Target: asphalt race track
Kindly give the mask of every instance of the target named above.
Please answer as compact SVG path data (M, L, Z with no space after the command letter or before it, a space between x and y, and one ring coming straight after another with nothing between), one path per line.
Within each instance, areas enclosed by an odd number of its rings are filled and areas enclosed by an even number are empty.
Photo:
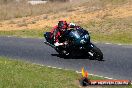
M86 70L90 73L105 76L111 77L117 79L127 79L132 80L132 46L130 45L126 45L100 44L94 44L101 49L104 54L104 61L101 61L86 59L83 58L73 59L68 58L68 59L60 57L58 55L55 51L55 50L48 46L43 43L43 39L22 38L8 37L0 37L0 56L6 56L17 59L18 58L22 60L45 65L52 66L69 69L81 71L81 68L84 66Z

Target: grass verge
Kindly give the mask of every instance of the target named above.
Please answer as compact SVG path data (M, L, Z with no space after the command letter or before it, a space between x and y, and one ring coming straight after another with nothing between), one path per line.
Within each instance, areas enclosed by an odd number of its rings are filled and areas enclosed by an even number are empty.
M76 72L69 70L58 69L46 67L47 66L42 66L29 63L27 63L20 61L12 60L8 58L4 57L0 57L0 88L79 88L79 86L78 79L81 78L81 75L76 73ZM89 76L89 78L93 80L98 79L105 79L103 78L93 76ZM117 87L112 86L112 88L122 88L121 86ZM101 88L111 88L110 86L108 87L98 87ZM129 87L129 86L124 88L131 88L131 86ZM92 88L94 88L93 86Z
M132 27L131 22L132 24L132 18L130 17L126 18L117 18L119 19L106 18L100 21L93 20L93 21L86 22L85 24L79 24L84 28L86 28L89 32L91 36L91 40L93 41L102 42L117 43L128 44L132 44ZM23 30L5 31L0 31L0 36L9 36L26 37L39 38L43 38L43 32L50 31L51 27L45 27L47 28L39 29L33 29L29 30L27 29Z
M30 63L26 63L21 61L17 61L9 60L9 58L1 57L0 58L0 88L78 88L79 84L78 85L77 81L80 76L80 75L73 71L59 70L60 69L49 68L44 66L36 65ZM95 79L97 79L97 77L92 77Z
M123 32L121 31L116 33L108 34L108 35L103 33L97 32L93 31L95 32L90 32L91 40L92 41L100 42L105 43L105 42L114 43L128 44L132 44L132 39L131 32L127 31ZM7 31L0 31L0 36L11 36L22 37L37 38L44 38L43 35L44 32L46 32L46 30L40 29L41 30L37 30L34 29L30 30L21 30ZM50 30L47 30L47 32L48 31Z
M51 30L49 29L51 28L46 28L44 29L38 29L40 30L34 29L29 30L25 29L23 30L18 30L4 31L0 31L0 36L12 36L23 37L36 38L43 38L43 33Z
M93 21L95 20L85 23L87 24L82 24L83 27L88 28L89 33L90 31L91 36L94 41L103 42L118 43L128 44L132 44L132 24L131 26L132 18L130 17L126 18L117 18L119 19L106 18L100 21Z

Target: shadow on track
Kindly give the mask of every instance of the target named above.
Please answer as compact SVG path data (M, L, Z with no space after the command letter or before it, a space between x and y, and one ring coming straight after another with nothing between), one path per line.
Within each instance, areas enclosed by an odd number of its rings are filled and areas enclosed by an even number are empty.
M95 59L94 59L89 56L73 56L75 57L71 56L63 56L59 54L51 54L51 56L54 56L65 59L86 59L93 60L97 60ZM100 61L104 61L106 60L102 60Z

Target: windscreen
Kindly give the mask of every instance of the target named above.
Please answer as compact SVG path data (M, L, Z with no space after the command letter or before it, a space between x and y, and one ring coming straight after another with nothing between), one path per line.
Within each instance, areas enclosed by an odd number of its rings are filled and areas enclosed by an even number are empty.
M77 38L77 39L83 36L84 34L84 30L80 29L76 29L74 30L73 30L70 32L70 36Z
M82 29L75 29L77 30L72 30L69 34L69 35L71 38L71 39L75 40L75 42L74 40L75 44L79 45L78 44L80 45L81 44L85 44L90 41L90 39L89 35L87 31Z
M77 39L81 37L81 33L79 31L75 30L70 32L70 36L73 37L77 38Z

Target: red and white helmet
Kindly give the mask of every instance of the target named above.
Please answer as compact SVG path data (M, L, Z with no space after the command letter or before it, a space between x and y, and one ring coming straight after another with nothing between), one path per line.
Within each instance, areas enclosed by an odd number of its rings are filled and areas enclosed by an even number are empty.
M59 21L58 26L58 28L62 31L63 31L67 30L68 26L67 22L62 20L63 21Z

